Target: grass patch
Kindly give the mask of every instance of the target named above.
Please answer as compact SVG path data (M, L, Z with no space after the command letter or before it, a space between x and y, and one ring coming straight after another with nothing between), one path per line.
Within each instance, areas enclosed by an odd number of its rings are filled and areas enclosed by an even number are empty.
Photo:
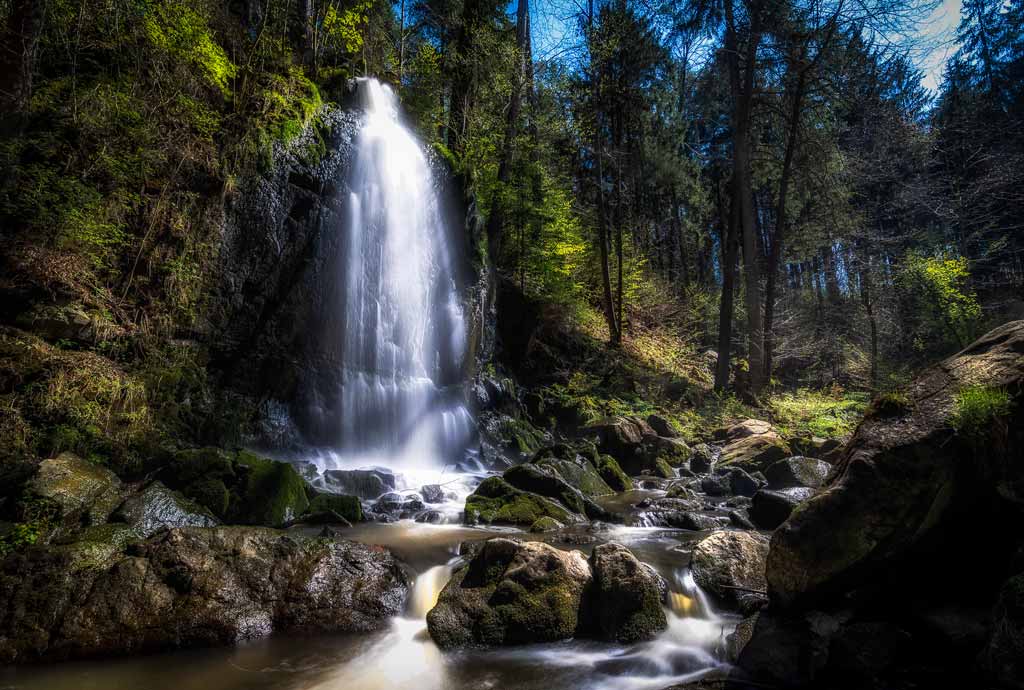
M1008 392L1004 389L981 386L972 386L958 392L955 402L955 409L951 421L952 427L960 433L970 436L982 436L997 420L1010 414L1013 402Z
M828 438L842 437L852 433L868 406L867 393L849 392L837 387L824 390L799 389L795 392L772 395L768 402L768 407L773 423L783 436L789 437L806 436L816 436Z
M872 400L866 412L867 416L875 418L889 418L901 415L909 411L912 406L912 401L906 394L900 391L889 391L879 395Z

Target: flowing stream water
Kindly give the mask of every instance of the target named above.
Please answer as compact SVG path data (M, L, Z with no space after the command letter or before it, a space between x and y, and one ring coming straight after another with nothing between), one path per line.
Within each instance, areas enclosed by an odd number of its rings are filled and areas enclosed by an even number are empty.
M430 482L445 486L445 501L434 505L450 524L432 525L406 520L390 523L366 523L338 531L342 537L389 547L409 568L415 579L405 613L378 633L312 637L278 635L226 649L184 651L125 659L0 670L0 687L30 690L458 690L510 689L533 690L655 690L696 678L721 666L721 649L736 620L716 613L686 568L690 546L701 534L648 527L617 527L591 531L584 527L556 534L530 535L564 548L592 549L595 544L613 540L628 546L637 557L659 571L669 584L668 629L651 642L628 646L578 640L505 649L441 652L428 637L425 617L459 561L460 544L511 531L457 526L464 500L485 472L471 467L475 423L464 402L462 375L466 346L466 327L440 202L423 148L401 122L396 98L389 88L369 78L358 86L366 112L353 170L343 258L344 283L339 407L319 411L337 430L337 443L310 456L321 474L330 469L381 467L395 473L398 489L409 493ZM631 503L653 492L635 491L629 497Z

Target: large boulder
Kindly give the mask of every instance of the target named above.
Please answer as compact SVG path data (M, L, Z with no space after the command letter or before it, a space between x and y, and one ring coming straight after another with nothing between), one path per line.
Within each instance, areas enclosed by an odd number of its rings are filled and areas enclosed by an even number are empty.
M1019 403L1024 391L1024 321L1014 321L991 332L966 349L923 373L906 391L906 404L892 414L869 414L853 435L827 489L806 503L774 536L768 567L769 586L780 603L791 604L811 600L842 589L875 573L892 581L891 564L916 552L932 557L949 542L950 529L962 524L963 515L972 515L971 524L983 523L982 517L1007 504L1015 509L1024 504L1024 409ZM1015 398L1010 417L994 419L976 435L956 431L960 391L979 387L1005 391Z
M543 449L537 453L531 461L532 464L556 476L588 497L602 496L614 493L612 489L599 473L593 463L567 446L562 445Z
M589 561L593 575L593 582L587 592L584 607L587 625L591 636L621 643L631 643L652 638L667 627L667 620L662 603L667 587L660 576L649 566L640 562L626 547L613 542L596 546Z
M519 542L502 538L488 540L467 565L454 574L439 596L437 604L427 615L428 631L439 647L446 649L475 645L507 645L557 641L573 637L578 629L580 603L591 579L590 568L584 555L577 551L566 552L539 542Z
M47 503L53 507L56 526L53 537L59 537L71 533L83 525L95 525L104 523L121 502L126 492L119 479L110 470L65 451L54 458L44 460L39 466L35 476L30 479L26 487L30 495Z
M803 487L818 488L823 486L831 468L829 464L821 460L802 456L794 456L777 461L770 465L764 472L771 488L778 489L797 487Z
M750 518L759 528L767 530L774 530L784 523L790 516L799 504L814 495L814 489L803 487L795 487L787 489L775 490L762 489L754 494L750 509Z
M111 524L101 536L88 530L81 541L66 545L29 548L4 560L0 574L0 620L4 620L4 633L0 638L0 662L8 663L117 655L184 647L230 644L280 631L302 633L355 632L379 629L403 608L408 583L399 564L383 549L327 538L312 539L264 528L232 527L173 529L146 542L130 543L137 538L129 527Z
M612 520L616 517L601 507L573 484L568 483L553 469L542 462L542 464L528 463L511 467L503 475L504 480L510 485L520 490L555 500L572 511L594 520Z
M236 470L242 478L238 491L240 499L232 512L232 521L248 524L278 527L288 524L308 509L309 503L306 491L307 484L292 464L267 459L242 451L238 456Z
M126 524L134 529L142 538L147 538L164 529L187 527L211 527L219 524L218 520L206 509L167 487L157 479L140 491L126 499L113 515L113 519Z
M465 509L465 520L467 524L474 525L479 523L519 525L528 527L542 517L549 517L563 524L572 524L584 521L582 516L569 510L557 502L539 495L517 489L500 477L489 477L483 481L467 499Z
M648 424L658 436L669 438L680 438L681 434L671 422L667 419L658 415L652 414L645 418Z
M718 466L735 466L750 472L763 471L770 465L776 461L792 455L788 446L775 429L765 422L757 420L748 420L729 428L725 433L726 442L722 449Z
M1020 534L983 526L1021 524L1024 513L1024 321L1016 321L992 331L962 351L921 374L902 394L876 400L845 447L822 491L799 505L773 535L765 572L770 599L737 663L758 681L794 687L889 687L943 683L978 686L1019 684L1020 637L1004 581L1019 569ZM948 610L965 610L995 599L1003 586L985 647L982 634L935 634ZM948 567L951 544L966 567L959 570L955 588L934 574ZM929 629L928 644L915 644L922 626Z
M353 470L327 470L324 474L324 480L331 490L341 494L353 495L365 500L373 500L396 488L396 480L393 473L381 470L369 469L357 469Z
M658 436L644 420L634 417L617 416L603 419L588 426L581 430L583 434L597 437L598 445L601 452L611 455L620 461L624 458L637 454L645 438L652 438Z
M766 593L765 564L769 549L767 538L757 532L720 531L703 538L694 548L690 563L695 582L703 588L717 596L720 600L746 613L752 612L767 602Z

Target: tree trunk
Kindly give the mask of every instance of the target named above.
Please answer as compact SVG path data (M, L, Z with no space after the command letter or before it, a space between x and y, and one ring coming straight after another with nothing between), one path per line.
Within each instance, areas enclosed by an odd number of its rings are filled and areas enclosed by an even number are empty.
M747 320L748 362L751 389L756 393L764 386L762 305L757 235L752 185L750 127L757 51L760 39L760 24L757 3L750 3L750 34L741 66L732 0L725 0L726 40L732 97L733 196L736 200L742 244Z
M785 240L786 222L786 205L794 155L798 136L803 95L806 81L806 71L801 69L798 75L792 98L787 139L780 179L779 191L774 230L772 234L768 259L764 311L764 381L771 381L774 348L774 312L778 272Z
M13 113L24 110L28 103L32 93L34 68L45 14L48 3L43 0L15 0L9 10L8 20L3 32L2 41L0 45L0 112Z
M720 303L718 348L714 388L720 391L728 387L729 382L734 290L737 254L736 234L738 222L738 212L736 200L731 199L729 214L726 218L720 188L717 193L719 202L722 254L722 291Z

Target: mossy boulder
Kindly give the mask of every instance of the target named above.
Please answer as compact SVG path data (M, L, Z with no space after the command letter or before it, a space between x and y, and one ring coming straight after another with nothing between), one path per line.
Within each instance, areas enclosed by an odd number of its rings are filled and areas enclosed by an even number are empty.
M247 451L232 452L217 448L208 447L178 451L159 474L159 478L171 488L179 490L187 497L208 510L223 522L279 527L290 522L305 512L309 504L306 482L292 464L268 459Z
M238 491L238 503L231 508L236 521L249 524L272 526L282 526L304 513L309 506L306 490L306 483L291 464L267 459L244 451L238 454L236 467L243 478Z
M489 477L480 484L474 492L467 498L465 510L465 520L467 524L504 524L529 526L542 517L550 517L564 524L573 524L583 521L582 516L571 512L553 500L531 493L517 489L500 477Z
M121 502L126 492L121 482L114 473L104 467L81 458L69 452L65 452L42 462L26 487L31 500L40 500L50 505L55 528L53 536L57 537L70 533L82 526L103 524Z
M503 479L510 485L517 489L555 500L573 512L595 520L614 521L616 517L600 506L576 487L570 484L549 467L529 463L510 467L503 475Z
M615 459L607 455L599 455L595 466L598 473L607 485L615 491L629 491L633 489L633 482L623 470Z
M117 521L125 523L143 537L147 538L164 529L193 526L198 527L211 527L220 523L207 509L193 502L178 492L173 491L158 480L152 482L140 491L132 495L118 508L113 517Z
M659 436L645 440L642 452L650 457L663 460L671 466L675 467L684 465L690 458L692 453L691 449L681 438L664 438Z
M357 496L321 492L317 492L310 502L307 510L302 519L306 522L330 522L332 517L336 517L351 523L361 522L364 518L361 502Z
M553 447L555 448L542 449L530 462L536 466L547 470L556 475L588 497L602 496L614 493L613 489L605 481L591 462L571 448L566 446Z
M456 572L440 594L437 605L427 614L428 631L435 642L443 649L483 645L487 646L551 642L573 638L578 628L580 603L591 580L590 568L584 555L577 551L566 552L540 542L519 542L502 538L488 540L468 564Z
M721 467L738 467L748 472L762 471L775 462L792 455L790 448L778 433L768 423L748 419L746 423L730 428L728 442L723 446L717 465Z
M652 568L642 563L625 547L615 542L596 546L589 561L593 579L584 602L583 608L589 635L600 639L628 644L651 639L667 627L667 618L662 604L667 588L663 580Z

